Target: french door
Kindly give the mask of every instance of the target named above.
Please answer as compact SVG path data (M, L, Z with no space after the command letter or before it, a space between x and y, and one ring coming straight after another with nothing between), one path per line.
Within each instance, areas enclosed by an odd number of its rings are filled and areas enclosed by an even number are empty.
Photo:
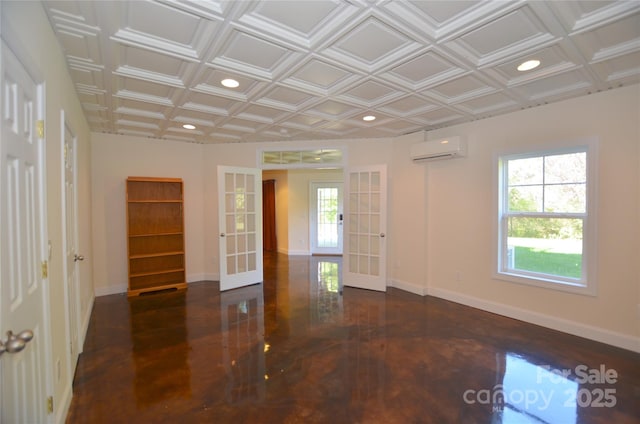
M319 182L311 183L310 198L310 245L312 254L334 254L341 255L343 252L343 183Z
M345 230L347 240L346 245L347 252L344 258L343 278L345 286L349 286L373 290L386 291L386 240L387 204L387 188L386 165L375 165L349 169L346 184L346 197L347 201Z
M46 286L48 264L46 222L44 199L44 138L42 120L44 112L42 86L37 85L17 58L3 41L1 48L0 64L2 100L0 128L0 338L4 344L0 358L0 423L47 423L47 393L50 388L48 358L50 354L47 323L48 310L46 300L48 296Z
M260 169L218 166L218 193L219 215L220 288L222 291L258 283L263 281L262 201L262 188L261 173Z

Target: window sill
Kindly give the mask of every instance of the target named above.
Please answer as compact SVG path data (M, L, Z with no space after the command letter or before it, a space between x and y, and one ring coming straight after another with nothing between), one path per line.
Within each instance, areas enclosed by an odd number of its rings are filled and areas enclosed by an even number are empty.
M548 279L541 277L532 277L514 273L506 272L497 272L493 274L495 279L520 284L532 286L559 291L590 296L596 296L595 284L587 285L558 280Z

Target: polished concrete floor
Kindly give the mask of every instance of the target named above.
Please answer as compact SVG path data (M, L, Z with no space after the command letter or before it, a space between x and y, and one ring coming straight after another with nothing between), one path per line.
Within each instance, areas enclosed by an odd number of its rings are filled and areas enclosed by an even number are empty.
M265 283L221 293L216 282L192 283L187 290L132 298L116 295L97 298L74 382L74 393L68 423L539 423L640 423L640 355L626 351L437 299L390 289L387 294L341 287L339 257L291 257L269 254L265 256Z

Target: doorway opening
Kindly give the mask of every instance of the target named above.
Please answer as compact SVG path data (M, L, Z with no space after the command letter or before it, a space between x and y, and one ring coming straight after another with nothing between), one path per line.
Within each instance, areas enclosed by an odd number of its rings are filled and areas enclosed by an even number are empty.
M342 255L343 251L343 182L312 182L310 185L309 195L310 203L309 207L310 229L310 253L313 255Z
M344 184L344 171L340 168L333 169L294 169L262 170L262 181L273 181L275 195L275 230L277 241L277 252L292 256L329 255L342 255L343 239L342 232L344 215L343 210L344 196L342 188ZM265 229L272 224L263 222ZM263 213L263 219L267 219L268 213ZM265 240L265 251L268 245Z

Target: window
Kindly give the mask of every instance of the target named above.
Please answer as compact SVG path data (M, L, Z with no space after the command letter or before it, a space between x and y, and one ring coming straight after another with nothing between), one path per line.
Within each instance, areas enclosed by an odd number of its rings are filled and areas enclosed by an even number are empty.
M589 258L595 258L592 223L595 219L592 211L594 202L592 184L594 168L589 145L574 148L531 153L500 156L498 166L499 171L498 222L498 278L578 292L593 294L595 289L593 262Z
M326 148L321 149L301 150L266 150L259 153L258 163L262 166L262 169L281 169L304 168L314 168L331 166L332 167L344 165L344 157L342 149Z

